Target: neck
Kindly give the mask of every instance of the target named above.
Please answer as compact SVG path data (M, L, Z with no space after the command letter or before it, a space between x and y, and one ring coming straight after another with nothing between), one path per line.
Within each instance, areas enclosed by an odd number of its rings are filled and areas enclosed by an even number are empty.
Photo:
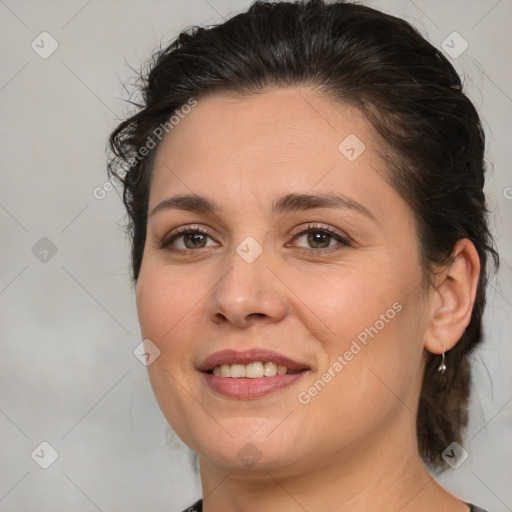
M282 512L295 512L299 510L331 512L364 512L376 510L384 510L406 512L431 512L441 510L453 512L468 512L468 507L441 487L428 472L418 454L414 421L409 418L407 428L403 429L393 439L391 432L383 432L371 442L365 441L358 446L336 453L325 454L315 460L304 461L300 468L283 467L265 470L229 470L219 468L203 457L199 459L205 512L254 512L264 510L278 510Z

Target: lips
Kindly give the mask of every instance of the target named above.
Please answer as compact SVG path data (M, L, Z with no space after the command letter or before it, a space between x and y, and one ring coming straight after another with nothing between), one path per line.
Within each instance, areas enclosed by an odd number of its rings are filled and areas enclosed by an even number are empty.
M241 352L233 350L225 350L212 354L205 359L198 365L198 369L204 372L208 372L212 371L214 367L224 365L236 364L245 365L259 361L266 362L272 362L279 366L284 366L289 370L287 371L296 373L302 371L310 369L308 365L295 361L290 358L276 352L270 350L254 349Z
M256 349L240 352L233 350L226 350L209 355L198 367L208 387L216 393L232 399L245 400L251 400L263 397L269 394L292 385L306 375L310 369L307 365L273 351ZM252 378L245 376L243 371L237 376L224 376L220 369L242 370L247 365L251 366L256 362L272 363L271 368L276 366L282 370L277 373L273 371L260 377L253 374Z

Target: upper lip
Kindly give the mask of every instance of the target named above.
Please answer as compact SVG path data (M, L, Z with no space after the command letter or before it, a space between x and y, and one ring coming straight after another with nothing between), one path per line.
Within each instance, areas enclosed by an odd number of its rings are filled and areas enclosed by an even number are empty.
M229 349L216 352L205 358L198 366L199 371L210 371L213 367L225 364L248 364L254 362L271 362L285 366L292 371L296 371L310 369L307 365L293 360L290 358L271 350L259 349L253 349L242 351Z

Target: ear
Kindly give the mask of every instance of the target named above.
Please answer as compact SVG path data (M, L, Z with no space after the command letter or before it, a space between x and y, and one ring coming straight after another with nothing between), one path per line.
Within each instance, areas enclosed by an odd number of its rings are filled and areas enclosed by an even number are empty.
M480 272L480 260L474 244L469 239L462 239L457 242L452 254L453 262L448 266L443 268L434 278L434 285L430 288L428 311L429 309L428 323L424 340L424 347L430 352L438 354L451 349L459 341L470 321L477 290Z

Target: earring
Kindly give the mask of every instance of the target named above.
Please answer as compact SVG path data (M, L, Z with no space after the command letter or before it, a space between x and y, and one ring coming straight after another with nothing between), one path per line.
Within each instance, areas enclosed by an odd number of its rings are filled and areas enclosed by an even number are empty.
M445 350L443 349L442 357L441 362L438 368L438 372L441 374L444 374L447 368L445 362Z

